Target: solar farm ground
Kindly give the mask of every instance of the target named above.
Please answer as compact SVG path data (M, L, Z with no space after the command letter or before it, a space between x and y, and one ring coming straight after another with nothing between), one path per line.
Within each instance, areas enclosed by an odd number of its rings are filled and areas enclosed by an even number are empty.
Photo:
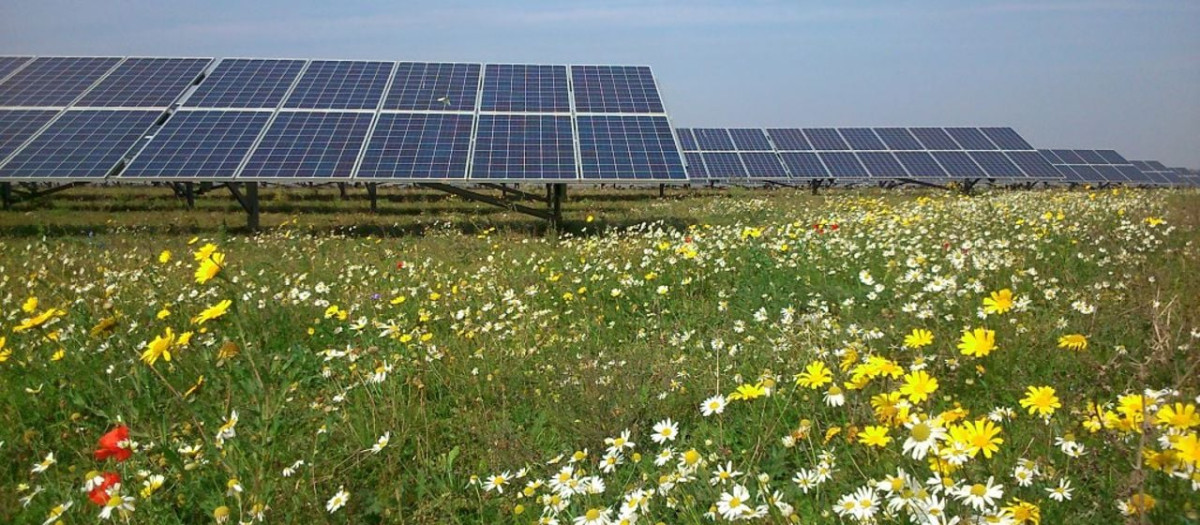
M245 217L225 192L202 195L192 211L166 189L78 188L0 214L0 523L93 522L102 514L139 523L279 522L386 523L572 523L693 523L748 518L771 523L857 522L859 516L904 523L1005 514L1012 523L1182 523L1196 520L1200 376L1200 195L1195 190L989 191L970 197L939 191L834 190L817 196L792 190L652 191L571 190L563 231L550 233L535 219L424 191L383 189L378 213L370 214L360 189L343 201L334 189L261 192L264 232L240 232Z

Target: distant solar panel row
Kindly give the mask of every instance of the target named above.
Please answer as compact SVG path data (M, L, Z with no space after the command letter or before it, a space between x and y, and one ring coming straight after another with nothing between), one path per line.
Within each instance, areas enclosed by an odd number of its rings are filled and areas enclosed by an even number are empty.
M1077 150L1057 149L1055 150L1039 150L1040 155L1062 173L1066 182L1090 184L1099 183L1119 183L1152 184L1157 183L1135 167L1127 160L1115 151L1109 150Z
M967 178L1025 179L1059 179L1061 174L1013 130L1006 128L683 128L676 130L682 151L695 154L687 156L689 172L693 178L742 178L765 179L798 178L894 179L899 178L929 179Z

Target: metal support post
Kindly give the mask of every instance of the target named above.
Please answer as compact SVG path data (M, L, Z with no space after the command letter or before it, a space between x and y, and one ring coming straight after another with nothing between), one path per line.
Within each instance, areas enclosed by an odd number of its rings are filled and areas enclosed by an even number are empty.
M659 187L659 198L665 198L665 184L660 184Z
M11 183L7 182L0 183L0 201L2 201L3 209L7 210L11 209L13 201L12 200L12 192Z
M551 206L551 222L553 227L557 229L561 226L562 220L562 202L566 196L566 184L558 183L551 186L552 193Z
M189 181L184 183L184 195L186 199L187 207L189 209L194 209L195 205L195 194L194 183Z
M377 212L377 183L367 183L367 190L370 202L370 209L372 213Z
M821 185L821 181L818 179L812 179L809 184L811 191L811 195L818 195L818 191Z
M347 196L346 183L340 181L337 185L339 192L340 198L345 199Z
M258 182L247 182L246 185L246 194L248 218L247 227L252 231L257 231L260 226L260 220L258 194Z

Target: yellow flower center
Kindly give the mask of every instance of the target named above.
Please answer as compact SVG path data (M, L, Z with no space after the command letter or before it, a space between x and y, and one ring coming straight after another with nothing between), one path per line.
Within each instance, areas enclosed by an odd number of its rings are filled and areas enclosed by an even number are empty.
M594 508L588 510L585 516L587 521L595 521L599 519L601 513L600 510Z
M730 509L731 508L735 508L741 506L742 502L739 498L735 497L733 497L729 502Z
M918 423L912 427L911 434L913 439L919 442L924 442L931 436L932 430L928 424L924 423Z
M970 488L970 493L974 496L978 497L982 497L987 493L987 489L984 485L980 484L975 484Z

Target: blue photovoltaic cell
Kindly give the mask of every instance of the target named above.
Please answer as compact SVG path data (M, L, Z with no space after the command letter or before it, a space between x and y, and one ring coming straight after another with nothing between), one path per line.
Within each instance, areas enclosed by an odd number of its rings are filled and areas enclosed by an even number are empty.
M1034 149L1031 145L1020 136L1016 131L1011 128L1000 128L980 128L980 131L984 133L990 141L1003 150L1030 150Z
M663 113L664 109L655 84L650 68L643 66L572 66L571 71L576 113Z
M1127 179L1138 182L1157 184L1174 184L1175 182L1170 178L1166 172L1143 171L1129 164L1113 166Z
M1020 169L1001 152L987 151L973 151L968 153L971 157L979 166L983 168L988 177L1005 178L1023 177L1024 175Z
M886 145L887 149L896 150L918 150L927 149L905 128L875 128L874 131Z
M1115 151L1111 150L1097 150L1096 153L1107 162L1111 164L1128 164L1129 162L1125 158Z
M495 115L479 115L471 179L532 179L573 180L577 178L570 116Z
M709 177L721 179L730 178L746 178L748 174L738 154L726 152L702 153Z
M55 110L0 110L0 162L13 153L22 144L28 140L43 126L59 113Z
M949 177L947 173L937 162L930 153L919 151L899 151L895 153L896 159L903 165L911 178L944 178Z
M380 115L370 139L356 178L466 179L473 116L465 114L397 114L385 113Z
M787 178L788 174L781 162L777 154L772 152L744 152L739 154L741 160L746 169L749 176L755 178Z
M870 128L843 128L839 130L842 136L852 149L861 151L864 150L876 151L888 149Z
M830 174L816 153L804 152L784 152L780 154L780 158L787 167L790 173L793 178L829 178Z
M597 179L650 180L684 180L687 176L668 121L665 116L577 116L582 179Z
M99 58L68 57L47 57L36 59L0 85L0 106L49 107L65 107L77 98L122 59L113 57Z
M185 107L208 108L276 108L303 68L305 61L300 60L248 59L224 59L209 76L202 81L198 88L184 103Z
M762 129L752 128L732 128L728 130L734 145L738 151L772 151L771 145Z
M1073 165L1089 164L1076 154L1075 150L1051 150L1053 154L1060 158L1064 164Z
M76 103L78 107L166 107L171 105L197 78L211 62L211 59L163 58L132 58L124 61L110 74Z
M270 125L237 178L349 178L373 118L373 114L360 112L316 112L299 111L280 113Z
M951 178L957 178L964 177L971 178L983 177L987 175L965 152L957 151L935 151L931 153Z
M446 63L428 63L400 62L397 66L391 86L383 107L390 110L439 111L474 111L479 88L479 80L481 68L480 64Z
M1134 160L1136 161L1130 161L1130 163L1140 170L1143 171L1154 171L1153 167L1150 167L1148 163L1144 161L1140 161Z
M1087 164L1097 165L1100 164L1109 164L1103 157L1093 150L1074 150L1075 154L1083 160Z
M1063 160L1058 157L1053 151L1049 150L1038 150L1038 151L1046 161L1054 165L1066 164Z
M1097 171L1103 180L1110 182L1131 182L1129 179L1113 166L1109 165L1096 165L1090 167Z
M941 128L910 128L909 130L916 139L920 141L926 150L958 150L963 149Z
M1055 167L1066 181L1078 183L1083 182L1089 182L1085 177L1075 171L1072 166L1064 165L1057 165Z
M1165 171L1169 169L1159 161L1147 161L1148 164L1157 171Z
M1009 159L1021 169L1025 175L1032 178L1045 179L1055 179L1060 178L1059 172L1036 151L1010 151L1005 153Z
M695 136L691 129L679 128L681 129L676 129L676 132L680 147L684 151L699 151L695 138Z
M128 111L80 110L66 112L9 160L0 170L0 177L99 178L107 176L124 158L126 154L160 116L161 111Z
M257 111L178 111L169 119L121 174L122 178L231 178L271 116L271 112Z
M0 56L0 81L34 57L27 56Z
M977 128L946 128L945 130L963 149L970 150L994 150L998 148Z
M734 145L728 133L728 130L724 128L692 128L698 146L700 151L736 151Z
M850 150L849 146L845 143L835 128L807 128L803 130L808 140L812 145L815 150L827 151L830 150Z
M1092 166L1084 165L1067 166L1072 170L1083 180L1087 182L1117 182L1103 175Z
M687 166L686 166L688 177L692 179L708 178L708 174L704 166L702 156L699 152L685 152L684 156Z
M831 175L836 178L867 178L869 174L857 159L853 153L831 152L819 153L820 158L828 168Z
M856 154L863 165L867 170L870 176L880 178L903 178L909 176L904 168L891 153L885 152L861 152Z
M393 62L343 61L314 60L309 64L284 104L284 108L349 110L358 109L376 109L392 73Z
M772 128L766 130L771 139L774 143L777 150L782 151L809 151L813 150L812 146L801 129L793 128Z
M553 112L568 113L570 109L566 66L488 64L485 69L481 107L481 111L520 112Z

